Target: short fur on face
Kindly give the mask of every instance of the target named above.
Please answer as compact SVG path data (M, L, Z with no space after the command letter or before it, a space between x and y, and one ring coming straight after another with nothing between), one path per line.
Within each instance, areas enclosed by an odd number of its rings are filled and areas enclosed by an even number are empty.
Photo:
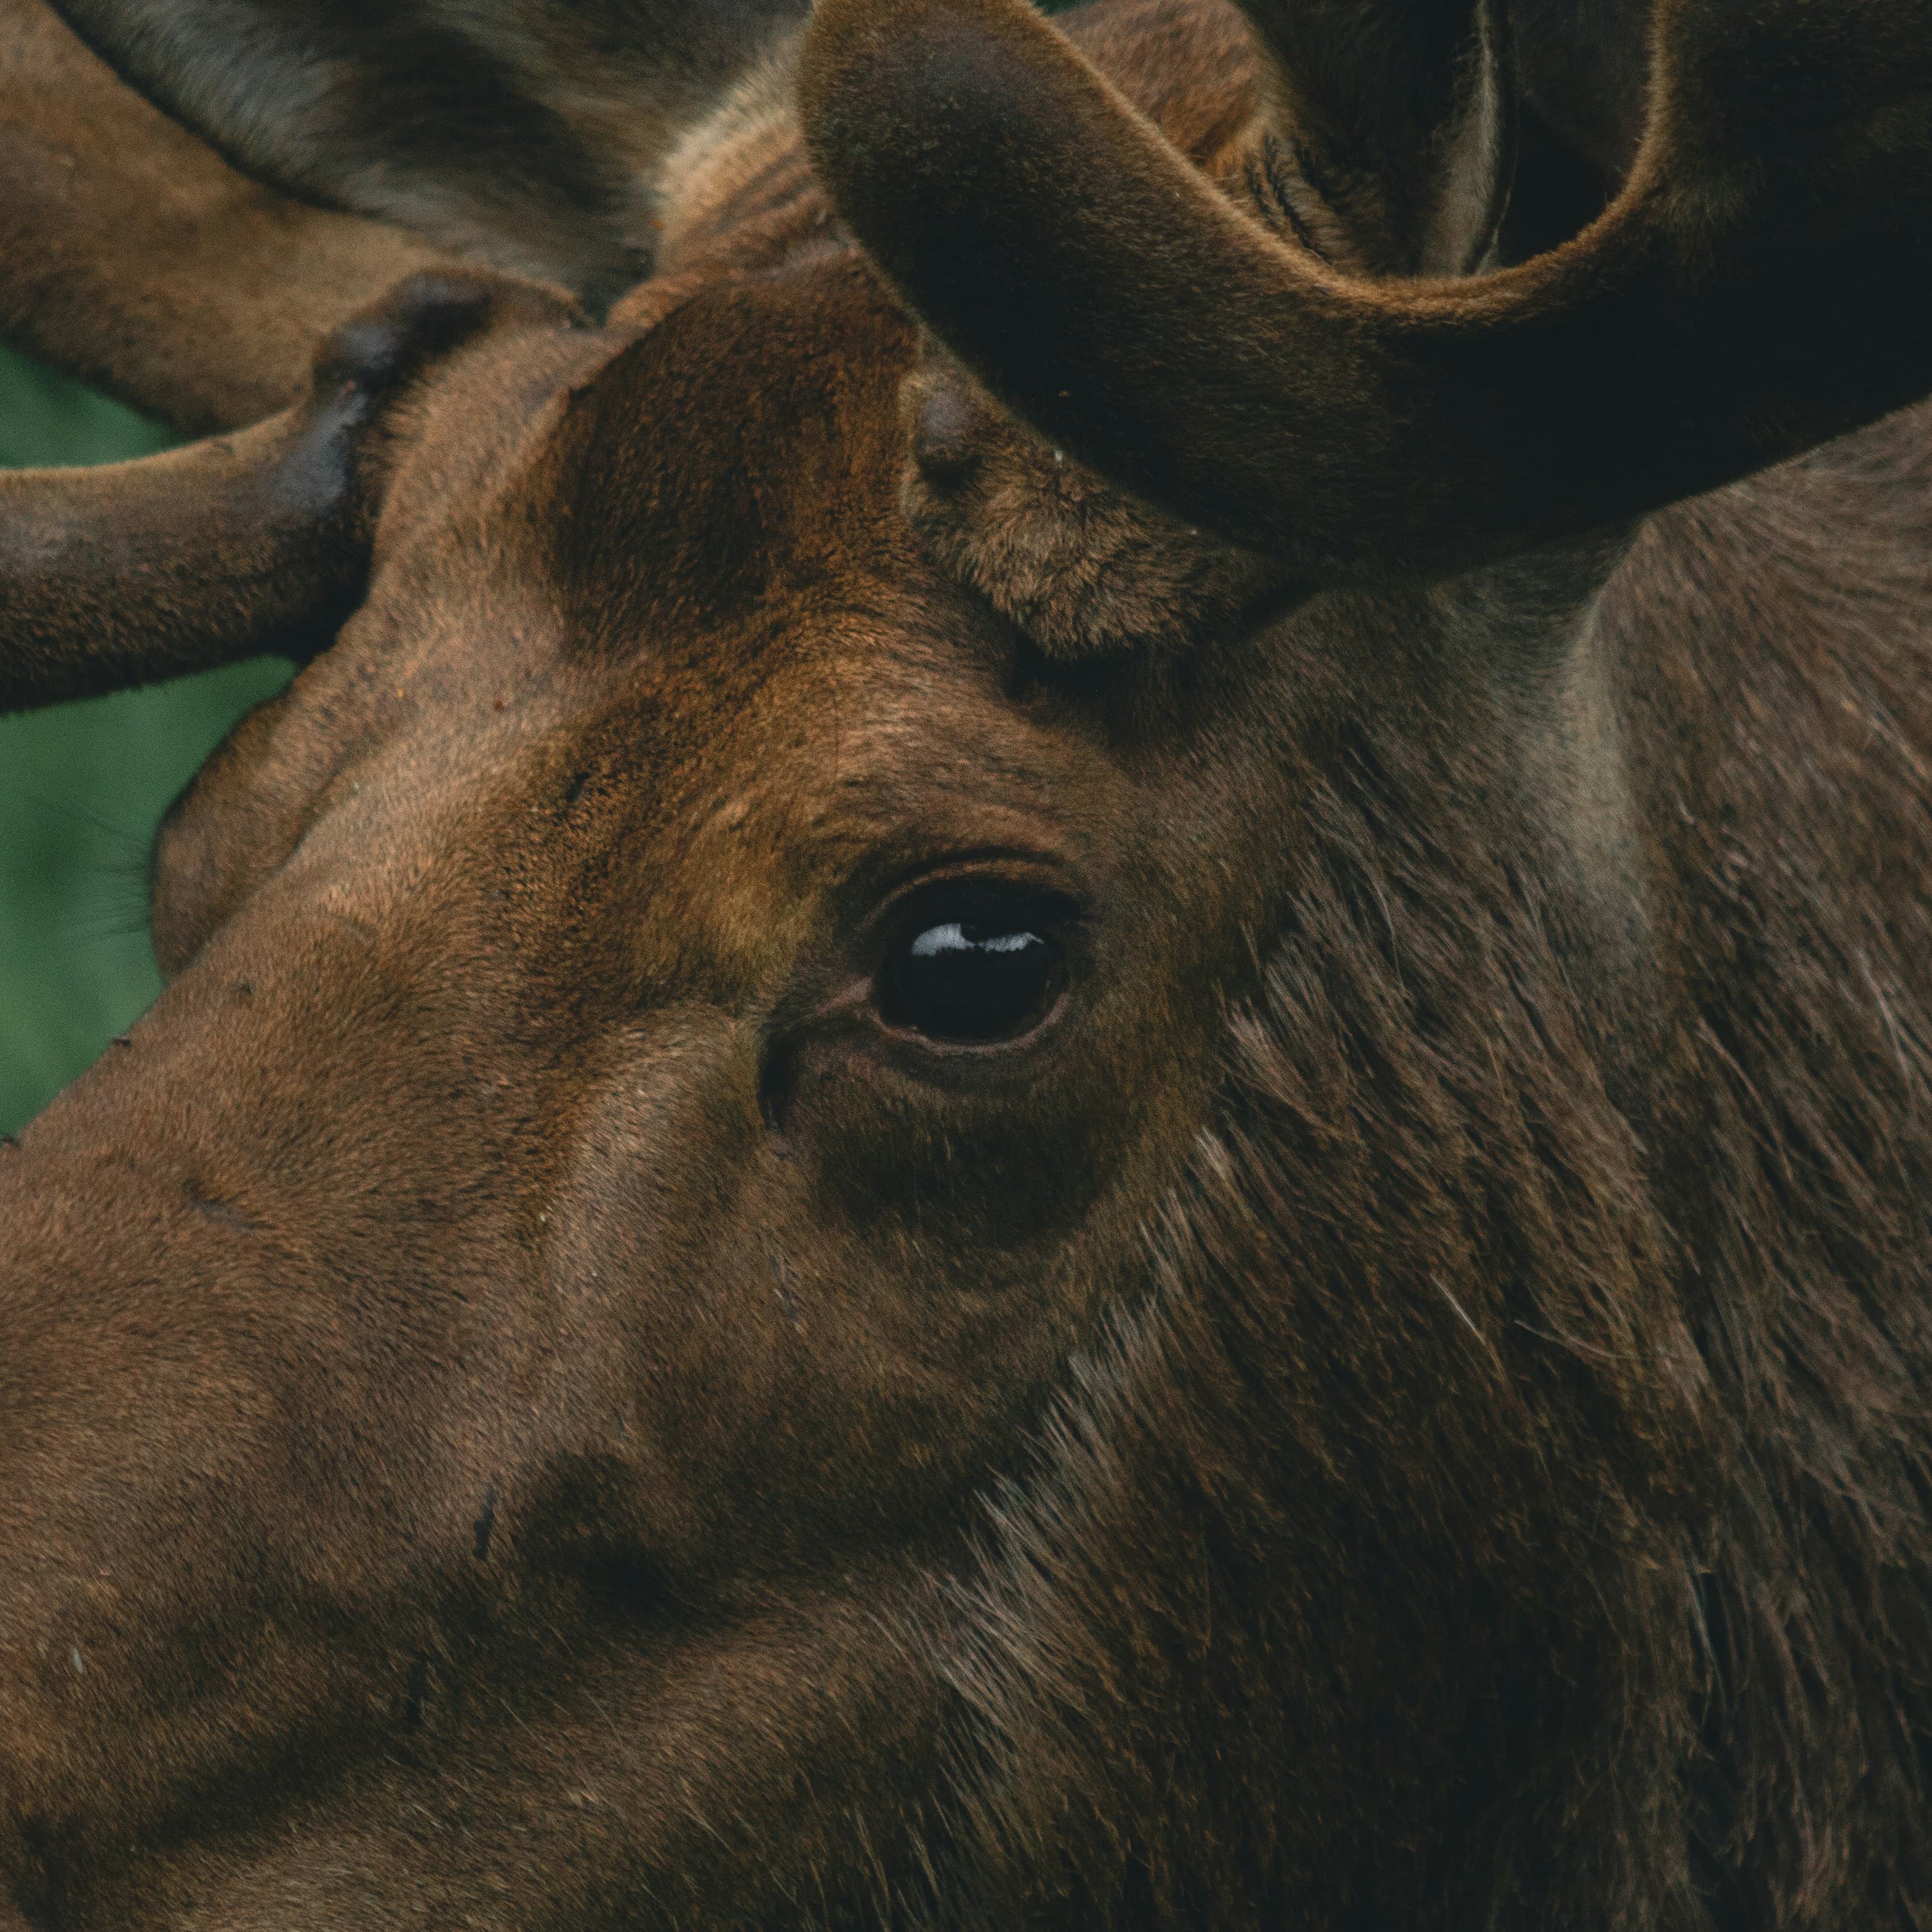
M559 295L488 282L489 316L362 412L355 360L326 363L310 409L350 396L358 441L292 421L185 458L205 514L268 502L340 536L367 578L340 634L212 758L163 826L153 860L160 1003L0 1158L0 1924L127 1932L418 1928L1304 1926L1313 1932L1698 1932L1922 1924L1932 1913L1932 1448L1923 1396L1932 1343L1932 699L1928 413L1912 410L1712 495L1456 571L1310 581L1059 452L888 292L811 178L782 45L652 161L660 271L587 327ZM1436 178L1482 160L1467 11L1442 16L1450 78L1398 63L1416 122L1386 121L1355 14L1313 4L1264 29L1286 64L1259 93L1254 43L1214 0L1107 0L1071 29L1124 100L1204 169L1226 206L1364 276L1429 262L1488 201ZM76 118L77 176L22 164L17 208L87 356L189 409L243 416L288 375L289 304L228 378L158 314L181 265L110 244L115 165ZM262 196L131 104L128 149L267 265L341 250L304 284L331 322L398 243ZM914 940L1051 938L1059 974L1001 1038L946 1040L910 1022L888 991ZM116 598L180 612L190 572L146 564L171 471L66 488L116 550ZM278 620L295 543L247 521L206 539L241 630ZM42 24L34 35L46 128L105 83ZM34 544L34 643L86 629ZM75 220L100 244L65 268L46 237Z

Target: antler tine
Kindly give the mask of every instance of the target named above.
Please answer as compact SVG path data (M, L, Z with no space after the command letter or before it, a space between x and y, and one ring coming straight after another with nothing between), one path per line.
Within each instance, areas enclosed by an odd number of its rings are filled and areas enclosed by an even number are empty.
M1932 388L1932 342L1921 308L1932 279L1932 8L1850 8L1816 0L1668 0L1658 10L1650 127L1634 175L1606 215L1573 242L1520 267L1473 281L1354 282L1275 239L1220 195L1054 29L1018 0L820 0L801 69L808 144L840 212L880 268L947 344L1035 427L1154 502L1284 560L1311 581L1393 571L1447 572L1641 512L1716 484L1872 419Z
M145 460L93 469L0 473L0 712L98 694L269 652L310 655L344 619L358 596L384 466L371 438L392 400L433 362L507 313L549 322L573 317L575 309L561 294L509 278L460 272L412 275L374 309L329 335L316 353L309 400L245 431Z
M397 229L280 196L248 178L125 84L43 0L0 0L0 328L9 342L164 420L187 435L204 436L251 424L301 398L317 336L367 308L413 272L462 268L460 260Z

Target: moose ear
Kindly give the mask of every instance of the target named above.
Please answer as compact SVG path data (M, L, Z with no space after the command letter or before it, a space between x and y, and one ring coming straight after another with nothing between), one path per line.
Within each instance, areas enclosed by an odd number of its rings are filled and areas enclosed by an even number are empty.
M68 22L128 80L253 176L297 195L398 225L480 263L564 284L596 302L610 298L649 271L652 222L650 182L656 164L682 127L731 82L775 27L804 16L808 0L388 0L379 5L330 0L58 0Z
M1276 134L1276 188L1293 220L1297 197L1310 190L1339 217L1356 254L1372 273L1460 276L1480 266L1494 242L1509 196L1514 160L1514 84L1502 0L1259 0L1246 10L1274 57L1272 122Z
M1792 455L1925 395L1932 378L1923 296L1932 279L1932 13L1923 0L1848 10L1837 0L1674 0L1655 11L1651 115L1634 169L1607 210L1574 238L1496 272L1461 281L1357 280L1314 260L1223 195L1024 0L817 0L799 64L802 122L814 165L849 230L923 324L1000 401L1058 448L1182 520L1266 554L1301 584L1444 576L1638 516Z

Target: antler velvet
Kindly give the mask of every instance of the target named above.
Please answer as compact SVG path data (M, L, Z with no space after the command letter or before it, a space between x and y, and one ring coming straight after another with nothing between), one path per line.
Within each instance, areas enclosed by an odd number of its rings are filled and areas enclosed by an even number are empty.
M1563 248L1503 273L1457 283L1353 281L1275 238L1222 196L1053 28L1018 0L820 0L803 52L800 82L809 147L842 214L879 266L944 342L1038 430L1147 498L1237 541L1270 550L1310 582L1397 571L1448 572L1660 506L1845 432L1932 389L1932 339L1922 310L1932 286L1932 8L1847 7L1821 0L1670 0L1658 11L1650 127L1631 179L1604 218Z
M462 266L458 260L397 229L293 201L247 178L123 82L40 0L0 0L0 335L72 374L110 391L189 434L202 435L256 421L301 397L315 341L412 273Z
M329 336L314 358L310 399L250 430L142 460L91 469L0 473L0 712L88 696L272 650L300 657L320 647L349 613L359 593L383 470L386 406L434 359L508 314L556 322L574 313L564 298L538 286L460 272L410 277L377 308Z

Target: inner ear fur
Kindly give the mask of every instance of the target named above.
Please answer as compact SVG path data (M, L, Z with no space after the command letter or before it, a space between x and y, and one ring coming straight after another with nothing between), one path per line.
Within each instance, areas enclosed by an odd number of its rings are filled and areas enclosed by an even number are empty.
M1355 264L1382 274L1462 275L1482 266L1496 238L1510 190L1514 160L1515 84L1509 34L1498 0L1260 0L1246 10L1273 62L1264 82L1264 115L1273 137L1268 171L1282 213L1306 243L1321 241L1307 206L1311 195L1335 213L1348 233Z
M1524 100L1552 133L1593 170L1609 190L1620 185L1635 164L1646 127L1649 76L1649 8L1634 0L1512 0L1514 36Z

